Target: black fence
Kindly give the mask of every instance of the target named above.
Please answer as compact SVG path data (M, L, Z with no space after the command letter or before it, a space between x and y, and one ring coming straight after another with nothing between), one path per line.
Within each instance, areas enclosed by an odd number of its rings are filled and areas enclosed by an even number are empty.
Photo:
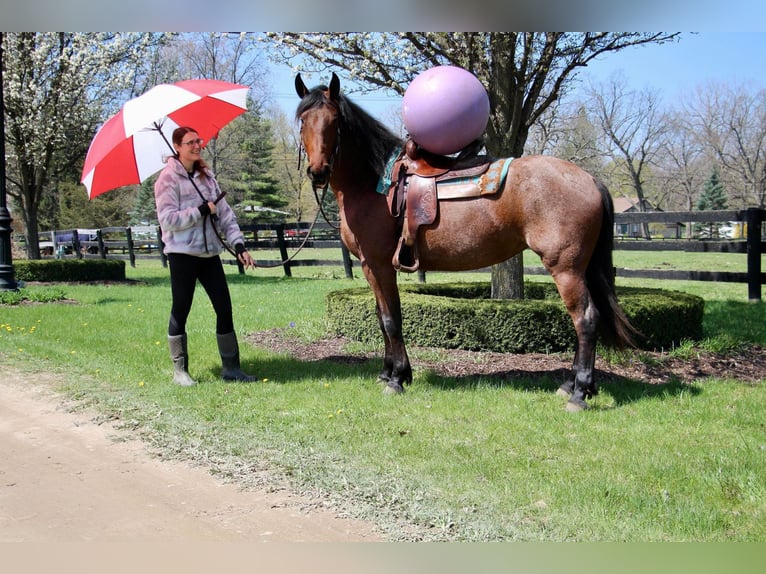
M763 228L766 217L766 210L753 208L739 211L659 212L643 212L615 214L615 250L655 251L718 252L747 254L747 272L731 272L699 270L615 269L616 276L643 278L747 283L749 300L761 300L762 287L766 282L766 274L762 270L762 258L766 245ZM300 266L343 266L347 278L353 277L352 259L340 240L337 228L327 223L318 223L313 226L309 223L275 224L254 224L241 226L247 247L259 267L282 267L286 276L292 276L292 268ZM141 258L160 258L166 266L159 227L112 227L95 230L71 230L44 232L40 234L41 248L46 256L119 258L129 260L132 267ZM298 248L313 249L338 249L339 259L319 259L293 258ZM648 239L640 233L622 233L627 229L644 229L651 226L660 230ZM279 251L279 259L257 259L257 253L264 250ZM732 237L716 237L716 231L725 226L738 228ZM524 272L531 275L548 274L543 267L525 266ZM233 257L227 257L224 252L223 263L237 265L241 272L245 271ZM702 236L697 229L691 238L686 238L690 226L702 225ZM425 281L425 273L419 273L421 281Z

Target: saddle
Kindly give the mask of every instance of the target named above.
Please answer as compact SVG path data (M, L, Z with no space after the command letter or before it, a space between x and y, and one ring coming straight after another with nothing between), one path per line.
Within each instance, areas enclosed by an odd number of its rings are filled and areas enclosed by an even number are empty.
M414 272L420 267L416 241L419 227L434 223L437 217L439 200L445 200L476 197L496 193L502 185L510 159L496 161L488 155L477 155L483 144L483 140L477 140L465 148L455 157L432 154L419 146L410 138L391 167L391 183L387 191L387 198L390 214L398 220L401 233L392 261L393 266L399 271Z

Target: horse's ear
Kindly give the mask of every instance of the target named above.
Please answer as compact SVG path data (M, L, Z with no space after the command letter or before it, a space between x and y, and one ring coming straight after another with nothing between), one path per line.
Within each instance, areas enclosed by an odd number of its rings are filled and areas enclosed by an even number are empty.
M340 81L338 77L335 72L333 72L330 84L330 100L337 101L340 91Z
M295 88L298 95L301 98L305 97L309 92L302 79L300 73L297 73L295 80Z

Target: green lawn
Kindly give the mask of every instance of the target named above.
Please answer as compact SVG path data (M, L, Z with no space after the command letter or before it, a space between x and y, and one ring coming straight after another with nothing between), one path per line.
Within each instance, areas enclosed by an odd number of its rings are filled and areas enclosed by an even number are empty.
M319 495L345 512L376 522L391 540L646 541L760 541L766 539L766 385L737 382L734 368L730 378L652 386L640 381L624 380L625 389L605 384L591 411L574 415L565 411L554 380L498 380L479 377L447 378L416 368L413 384L403 396L384 396L376 380L381 360L344 363L325 361L307 362L242 343L247 333L280 328L307 342L325 337L324 296L331 290L365 284L355 264L356 280L345 279L341 268L297 267L289 280L279 268L240 275L228 268L244 368L260 377L257 384L234 384L221 382L214 332L214 313L201 289L188 324L192 375L201 383L189 390L172 385L166 338L170 297L167 273L157 262L139 261L136 269L128 267L129 285L57 285L72 302L0 306L0 357L4 366L26 372L31 385L38 371L61 373L60 393L121 421L124 431L142 437L166 457L191 458L244 485L272 486L278 482ZM697 346L698 353L753 344L766 346L766 307L747 302L747 285L633 280L633 284L685 290L705 297L705 340ZM706 267L687 266L689 254L650 254L680 268L710 268L710 254L704 254ZM615 252L616 266L625 266L635 252ZM427 281L456 280L456 274L431 273ZM458 280L487 279L486 272L457 275ZM29 286L28 291L52 288Z

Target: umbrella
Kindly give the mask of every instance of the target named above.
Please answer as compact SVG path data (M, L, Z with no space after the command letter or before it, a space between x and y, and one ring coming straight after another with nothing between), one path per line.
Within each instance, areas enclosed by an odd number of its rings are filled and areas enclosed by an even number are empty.
M161 169L166 158L174 152L171 142L173 130L180 126L192 126L205 141L215 138L222 127L245 111L248 87L217 80L198 79L158 85L141 95L126 102L120 111L105 122L96 134L90 145L84 164L81 181L86 187L90 199L117 187L140 183Z

